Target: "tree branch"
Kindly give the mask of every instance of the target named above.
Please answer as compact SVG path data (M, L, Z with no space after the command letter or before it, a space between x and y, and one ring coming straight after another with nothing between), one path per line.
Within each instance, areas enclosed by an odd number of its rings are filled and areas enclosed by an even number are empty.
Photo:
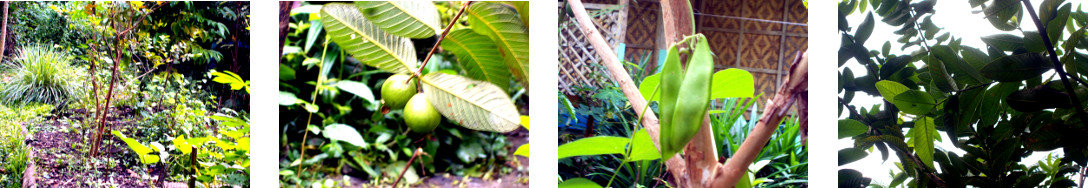
M597 55L601 57L600 63L604 65L608 70L612 79L617 82L622 91L635 111L643 116L641 123L655 145L660 149L658 118L652 110L644 110L648 103L638 90L637 87L619 61L618 57L604 39L594 25L591 18L586 11L584 6L580 0L573 0L568 2L582 32L586 39L596 50ZM685 174L686 165L679 155L675 155L665 162L667 169L679 183L681 185L689 185L682 182L687 182Z
M720 169L711 187L733 187L746 172L749 166L755 159L777 128L781 121L795 101L799 98L801 93L807 93L807 80L808 68L807 53L802 54L798 53L783 83L778 89L773 99L767 102L772 104L766 106L763 114L756 126L738 149L735 155Z
M1085 125L1088 125L1088 119L1074 90L1074 85L1069 80L1069 76L1060 62L1054 49L1055 48L1048 36L1046 28L1042 24L1029 0L1021 0L1035 24L1050 56L1049 56L1055 70L1060 77L1062 82L1065 86L1066 92L1070 95L1070 99L1076 110L1078 116Z

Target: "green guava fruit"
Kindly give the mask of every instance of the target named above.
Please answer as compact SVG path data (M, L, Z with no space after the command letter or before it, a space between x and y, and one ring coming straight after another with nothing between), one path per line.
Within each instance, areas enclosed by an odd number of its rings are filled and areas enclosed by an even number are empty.
M385 101L385 105L393 109L402 109L410 98L417 93L417 86L415 81L406 81L411 78L409 75L403 74L395 74L386 79L381 88L381 98Z
M416 94L408 101L403 112L405 122L413 133L428 133L438 126L442 118L442 117L423 94Z

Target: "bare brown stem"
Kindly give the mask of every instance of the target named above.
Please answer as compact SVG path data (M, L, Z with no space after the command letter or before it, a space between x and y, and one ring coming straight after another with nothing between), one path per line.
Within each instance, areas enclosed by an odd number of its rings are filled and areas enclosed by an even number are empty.
M459 19L464 12L464 11L474 2L470 1L463 5L457 14L444 29L444 30L437 40L422 63L413 74L413 77L421 78L421 72L429 61L429 60L437 50L441 43L452 27L452 26L456 24ZM413 79L409 79L405 83L409 82Z

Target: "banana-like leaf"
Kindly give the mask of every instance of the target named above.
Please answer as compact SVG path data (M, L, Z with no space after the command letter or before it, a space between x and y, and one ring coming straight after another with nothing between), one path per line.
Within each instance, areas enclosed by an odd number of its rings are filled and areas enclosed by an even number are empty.
M400 36L419 39L433 36L441 29L440 18L437 9L432 2L428 1L424 2L410 1L357 1L355 4L367 19L385 31L392 34Z
M456 55L459 63L464 67L468 77L478 80L487 81L496 85L503 89L509 88L510 74L506 68L498 49L491 40L486 36L478 34L469 29L458 29L460 30L451 31L441 43L442 49L449 51Z
M474 31L483 35L488 36L495 42L504 58L504 61L510 70L523 84L527 85L528 81L528 52L529 44L527 27L521 21L517 12L511 8L499 3L483 2L472 3L466 12L469 24Z
M333 3L322 7L321 18L328 33L332 40L355 58L368 65L386 71L397 73L409 73L415 69L417 61L414 47L409 39L386 33L377 26L365 19L357 7L349 4Z
M447 118L467 128L477 130L499 132L508 132L517 128L520 120L517 109L505 91L490 83L471 79L457 75L453 75L437 72L432 72L422 77L423 92L437 111Z

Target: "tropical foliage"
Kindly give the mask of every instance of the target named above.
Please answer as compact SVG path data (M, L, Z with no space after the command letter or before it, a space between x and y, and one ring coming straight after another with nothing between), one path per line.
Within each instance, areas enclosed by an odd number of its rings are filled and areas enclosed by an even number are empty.
M976 39L956 36L934 22L936 0L908 1L845 0L839 3L839 32L842 36L839 54L839 108L838 137L853 139L853 146L839 150L839 165L846 165L878 152L883 161L892 156L899 158L891 172L892 182L872 182L872 174L863 174L856 169L840 168L838 174L840 187L878 186L883 187L1009 187L1075 187L1072 176L1088 165L1088 140L1082 139L1088 132L1084 110L1087 84L1083 81L1088 70L1082 66L1088 58L1084 53L1088 43L1083 42L1088 17L1076 4L1057 0L1044 0L1037 8L1029 1L1003 0L978 0L959 2L969 4L972 12L985 19L999 34L978 37L985 45L966 45L963 41ZM877 23L899 28L894 33L898 38L874 38L873 28ZM1053 154L1037 164L1023 159L1040 152ZM876 105L857 100L855 95L869 95L880 100ZM860 23L849 23L845 16L862 13L866 18ZM951 143L955 148L935 147L940 142ZM910 52L903 54L893 54L892 47ZM879 47L865 44L884 44Z
M660 143L677 142L675 151L669 151L663 146L659 151L645 129L638 123L642 117L632 111L631 107L622 105L627 100L617 86L605 86L599 89L581 88L579 92L593 91L597 94L590 96L568 96L560 94L561 124L565 125L561 130L561 144L558 149L561 181L559 187L655 187L676 186L669 183L662 156L672 156L691 140L691 135L666 132L670 128L677 132L687 132L690 126L698 127L702 123L684 122L668 123L662 118ZM639 90L646 101L656 101L650 108L663 117L669 117L670 113L661 111L671 104L675 110L682 107L700 109L696 107L680 105L688 100L699 100L706 103L701 114L709 113L710 121L716 143L722 143L716 155L726 159L733 156L752 128L756 126L760 114L755 106L754 81L750 72L738 69L728 69L710 73L708 66L703 74L680 71L680 58L671 56L680 54L678 47L670 48L670 55L661 71L651 75L645 75L643 68L649 60L644 58L639 64L627 62L629 73L638 80ZM796 119L783 121L770 143L758 156L755 165L750 166L738 187L762 186L789 187L807 185L807 152L798 130L800 127ZM693 89L680 89L687 77L712 83L714 87L706 87L705 99L693 97L676 97L677 90L683 90L688 95ZM684 40L690 43L677 45L691 50L685 56L709 55L705 40L700 34ZM697 70L694 61L713 62L709 59L692 59L686 71ZM680 80L665 81L667 76L680 76ZM668 75L666 71L675 71L674 75ZM744 118L747 111L750 121ZM671 89L674 94L664 94Z
M523 187L527 181L524 157L520 160L514 155L519 147L527 148L527 129L528 83L526 70L528 53L527 14L517 10L527 2L402 2L306 3L291 8L285 27L280 66L281 143L280 184L327 187L364 184L375 185L414 185L435 178L451 178L432 174L449 174L466 178L462 183L481 182ZM404 100L421 95L440 116L434 130L415 130L418 116L404 106Z
M248 186L249 182L248 57L248 2L6 2L8 15L4 59L0 74L4 78L0 87L0 116L4 117L0 138L0 163L5 165L0 174L0 185L7 187L34 186L89 187L159 187L170 184L187 184L192 187Z

